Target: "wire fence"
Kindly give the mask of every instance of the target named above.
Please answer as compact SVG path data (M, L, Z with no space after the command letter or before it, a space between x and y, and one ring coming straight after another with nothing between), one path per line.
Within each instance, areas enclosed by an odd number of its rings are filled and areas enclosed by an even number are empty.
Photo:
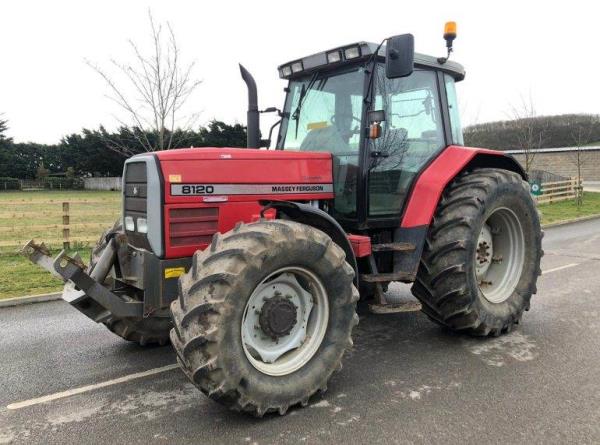
M120 196L108 199L50 200L4 201L0 202L0 253L13 253L25 244L28 240L33 239L39 242L43 241L51 249L66 248L82 248L94 245L104 230L112 226L121 213Z
M0 177L0 191L12 191L16 190L33 192L38 191L51 190L55 190L59 191L64 190L74 190L83 189L85 184L85 180L81 178L52 177L38 180L28 179L21 179L6 177Z

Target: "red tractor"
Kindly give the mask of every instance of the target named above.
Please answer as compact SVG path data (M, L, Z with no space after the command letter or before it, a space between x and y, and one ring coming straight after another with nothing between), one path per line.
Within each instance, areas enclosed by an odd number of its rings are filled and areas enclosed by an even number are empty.
M102 237L87 268L80 259L61 254L53 261L45 247L31 242L23 249L31 259L66 280L63 298L84 314L125 339L143 344L172 342L184 374L207 396L231 408L261 416L268 411L284 414L291 405L306 404L314 393L325 390L332 373L341 367L342 354L352 346L351 334L359 319L355 310L359 299L381 308L390 282L413 283L412 290L429 319L455 331L480 336L504 334L518 324L535 291L542 253L540 221L520 164L498 151L464 147L454 84L464 78L463 66L447 60L414 53L413 37L409 34L392 37L379 44L360 42L294 60L279 67L280 77L289 81L283 110L265 109L282 117L274 150L258 149L270 143L260 139L256 86L249 72L240 67L249 92L248 148L192 148L137 155L126 161L123 172L123 220ZM455 33L450 26L445 35L449 54Z

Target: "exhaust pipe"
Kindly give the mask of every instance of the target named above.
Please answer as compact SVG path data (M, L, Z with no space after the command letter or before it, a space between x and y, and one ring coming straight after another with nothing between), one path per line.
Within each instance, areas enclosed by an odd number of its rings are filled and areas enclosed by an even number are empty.
M241 75L247 86L248 92L247 128L247 148L260 148L260 127L259 120L260 122L257 100L257 90L255 80L246 68L240 64L239 64Z

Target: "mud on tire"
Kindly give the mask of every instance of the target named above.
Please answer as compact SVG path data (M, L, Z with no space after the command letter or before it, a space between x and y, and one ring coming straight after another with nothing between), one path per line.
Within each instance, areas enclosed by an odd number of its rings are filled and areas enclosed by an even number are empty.
M118 318L113 316L102 323L112 332L125 340L140 344L142 346L158 344L163 346L169 342L169 332L172 326L170 317L151 317L140 319ZM120 219L115 222L112 228L105 231L91 252L90 261L87 271L89 274L100 257L107 244L107 240L116 233L122 232L122 224ZM104 283L106 287L112 287L114 284L112 279L109 275Z
M181 367L187 376L201 391L212 399L234 410L261 416L268 412L286 413L289 407L298 404L306 405L310 397L318 391L325 391L327 382L334 371L341 368L343 352L352 345L351 333L358 320L355 310L358 293L353 284L354 271L346 261L344 251L322 232L309 226L285 220L273 220L239 225L228 233L215 235L211 244L207 249L195 253L190 271L180 278L180 298L171 305L174 322L171 339ZM262 372L252 364L244 351L241 329L247 303L258 284L274 272L286 267L302 267L319 277L325 287L329 309L328 324L322 341L313 356L300 368L289 374L275 376Z
M417 277L412 289L413 294L421 301L423 312L432 320L453 330L479 336L498 335L509 331L520 321L523 311L529 309L531 296L536 293L536 281L541 272L540 267L542 234L538 214L527 185L517 173L498 169L479 169L462 175L447 187L441 199L429 230ZM515 279L515 286L509 287L504 298L497 302L490 302L480 287L486 284L476 277L476 267L478 240L483 227L489 216L502 209L509 209L516 217L522 230L524 250L520 278Z

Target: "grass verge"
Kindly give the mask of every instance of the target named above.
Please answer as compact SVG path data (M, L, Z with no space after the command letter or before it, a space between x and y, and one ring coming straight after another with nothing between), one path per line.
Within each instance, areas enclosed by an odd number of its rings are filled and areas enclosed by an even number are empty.
M584 192L583 200L583 204L578 208L574 200L567 200L549 204L541 204L538 207L542 215L542 224L549 224L558 222L567 221L587 216L600 215L600 193L590 192Z

